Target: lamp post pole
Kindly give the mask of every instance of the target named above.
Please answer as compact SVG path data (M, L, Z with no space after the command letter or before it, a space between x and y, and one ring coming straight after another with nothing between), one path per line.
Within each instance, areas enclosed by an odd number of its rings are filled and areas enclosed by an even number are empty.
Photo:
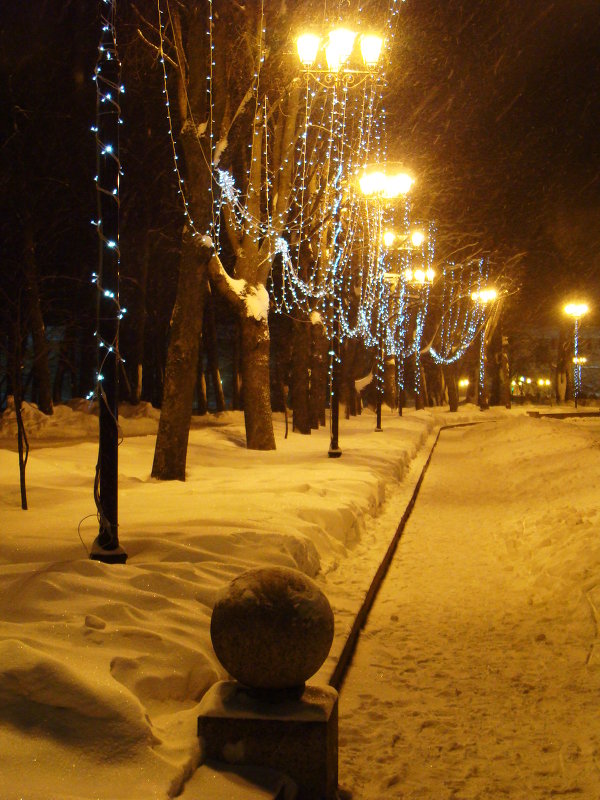
M102 18L102 36L95 75L97 87L97 123L95 127L98 161L96 182L99 218L96 222L99 241L99 262L96 282L98 287L97 330L99 362L97 379L99 410L99 450L94 489L94 496L98 512L99 532L92 546L89 558L107 563L125 563L128 556L119 543L118 526L118 376L119 360L118 347L120 310L119 301L119 183L120 171L118 138L119 134L120 110L118 99L121 66L118 55L114 23L116 3L112 0L108 12Z

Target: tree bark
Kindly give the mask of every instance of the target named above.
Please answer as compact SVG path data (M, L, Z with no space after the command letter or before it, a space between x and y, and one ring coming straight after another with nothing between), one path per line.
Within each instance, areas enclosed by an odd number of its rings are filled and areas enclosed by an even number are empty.
M390 409L395 409L397 405L396 370L396 360L394 355L385 358L384 363L384 402L388 405Z
M31 225L27 220L25 224L25 236L23 265L24 281L24 295L27 308L27 316L33 342L33 369L37 394L37 401L39 409L45 414L52 415L53 411L52 390L48 360L49 350L41 308L38 283L37 267L35 255L35 247Z
M162 405L151 477L163 480L185 480L187 449L193 402L197 368L202 312L207 283L206 269L212 250L201 245L200 251L186 228L184 232L176 302L174 307L164 384Z
M311 334L310 387L310 421L312 429L318 429L320 425L325 425L326 419L326 413L328 382L328 342L325 328L320 319L311 322L310 329Z
M242 343L242 388L247 448L257 450L275 450L275 443L271 413L270 396L270 341L268 323L265 318L241 317Z
M235 410L243 410L241 378L241 356L242 344L241 323L236 319L235 333L232 362L232 408Z
M204 361L203 340L201 340L199 347L197 368L196 391L196 399L197 415L202 416L206 415L208 411L207 392L206 382L204 370Z
M459 404L459 395L456 374L456 367L455 363L443 365L443 373L448 395L449 408L450 412L457 412Z
M293 319L293 345L291 371L291 391L293 410L293 419L292 430L308 436L311 432L309 390L309 382L311 326L307 319Z
M218 342L214 304L214 299L211 293L205 307L203 326L203 346L207 359L207 365L206 372L212 386L214 392L216 408L216 412L224 412L226 406L219 366L218 349Z

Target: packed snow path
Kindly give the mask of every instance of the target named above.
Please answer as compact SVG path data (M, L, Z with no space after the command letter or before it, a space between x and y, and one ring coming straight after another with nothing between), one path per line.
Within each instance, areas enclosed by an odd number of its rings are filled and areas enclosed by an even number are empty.
M575 465L589 439L561 441L560 423L520 418L443 431L393 562L361 636L340 697L340 784L356 800L375 798L489 800L547 800L552 797L600 798L600 659L594 649L600 573L597 547L589 548L590 526L597 524L597 509L591 502L599 487L587 484ZM597 451L588 449L590 464L595 474ZM539 425L539 434L532 439L531 425Z

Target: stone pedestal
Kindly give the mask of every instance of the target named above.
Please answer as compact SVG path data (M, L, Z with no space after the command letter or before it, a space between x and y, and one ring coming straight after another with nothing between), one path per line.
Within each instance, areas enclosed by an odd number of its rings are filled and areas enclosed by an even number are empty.
M330 687L307 686L299 699L284 699L274 702L258 698L236 681L222 681L212 686L201 702L198 723L198 731L205 758L232 764L262 766L278 770L290 776L299 786L298 800L335 800L337 795L338 725L337 692Z

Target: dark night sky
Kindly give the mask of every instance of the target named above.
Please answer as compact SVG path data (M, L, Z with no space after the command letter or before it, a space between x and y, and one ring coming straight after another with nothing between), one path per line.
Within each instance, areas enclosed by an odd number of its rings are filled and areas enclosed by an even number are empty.
M600 303L600 4L595 0L558 0L554 2L531 0L475 1L408 0L402 6L389 83L394 92L387 106L395 137L390 149L415 168L422 191L414 200L430 215L494 252L499 263L521 252L520 271L511 270L522 285L520 308L554 319L565 295L584 286L590 303Z
M419 216L435 218L440 228L438 255L444 255L444 238L452 232L448 252L455 243L477 243L495 255L496 264L509 263L514 254L523 254L510 275L522 285L520 309L554 318L567 294L583 286L591 304L600 306L600 16L599 0L408 0L400 5L397 34L388 75L390 91L387 104L390 155L409 164L418 178L415 205ZM36 29L30 18L36 4L48 15L53 7L46 1L13 6L0 20L4 71L26 77L29 71L48 57L57 61L45 66L42 75L59 77L40 84L50 106L52 87L71 87L75 96L80 94L82 69L78 65L62 74L66 49L51 47L53 36L71 35L84 21L91 32L90 46L96 48L96 24L78 3L61 3L64 18ZM84 141L90 114L82 113L86 103L79 97L77 107L69 106L69 132L76 124L78 141ZM47 144L54 146L66 137L56 134L32 115L21 114L33 134L44 129ZM84 43L72 48L81 60L86 54ZM16 95L13 101L28 111L27 101ZM60 107L56 119L68 118ZM28 42L29 52L19 44Z

